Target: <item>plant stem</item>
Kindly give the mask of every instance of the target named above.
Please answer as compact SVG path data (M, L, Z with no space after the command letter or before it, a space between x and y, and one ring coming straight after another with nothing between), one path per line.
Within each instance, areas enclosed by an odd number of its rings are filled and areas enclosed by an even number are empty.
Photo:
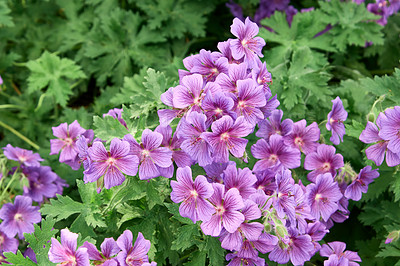
M0 109L9 109L13 108L18 109L25 109L21 106L10 104L3 104L5 105L0 105Z
M14 182L18 175L19 166L15 171L13 175L5 188L2 193L0 197L0 204L3 200L3 198L11 184Z
M1 126L7 129L26 142L37 150L39 150L40 147L29 139L16 130L10 126L1 121L0 122L0 126Z

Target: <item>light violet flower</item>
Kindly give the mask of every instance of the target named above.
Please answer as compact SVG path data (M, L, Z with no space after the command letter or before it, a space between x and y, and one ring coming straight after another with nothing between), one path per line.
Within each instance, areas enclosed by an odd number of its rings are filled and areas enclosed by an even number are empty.
M329 260L324 262L324 265L347 265L351 266L360 265L356 262L360 262L362 261L357 252L349 251L345 251L346 247L346 244L342 242L336 241L325 244L323 244L322 247L320 251L320 255L323 257L329 257ZM331 262L337 262L335 261L339 262L336 264Z
M357 176L352 182L346 189L344 195L347 198L356 201L360 200L362 196L362 193L367 193L368 189L368 185L376 178L379 177L379 173L377 169L372 170L372 166L367 166L362 169L361 169L359 174Z
M338 145L341 142L343 142L343 137L345 133L345 127L343 123L347 118L348 113L344 110L343 104L340 98L336 97L333 101L332 99L333 106L331 112L328 113L326 128L333 133L330 139L334 145Z
M133 245L133 236L131 231L125 230L123 234L116 240L117 244L121 250L118 255L117 259L120 265L121 266L128 266L141 265L149 262L147 253L149 252L151 245L150 241L145 239L141 232L138 233L138 237Z
M61 229L61 243L56 239L51 237L51 245L50 249L48 253L49 260L54 263L59 263L59 265L82 266L90 266L89 258L87 248L81 247L77 248L77 244L78 234L71 232L67 229Z
M84 248L87 248L88 255L90 260L92 260L95 265L112 266L117 266L118 262L116 258L113 258L113 256L117 255L121 250L118 246L116 241L112 238L105 238L102 244L101 245L101 253L98 251L95 245L91 243L86 241L83 245Z
M12 252L16 253L18 249L19 242L16 238L12 237L8 237L4 232L0 230L0 254L3 252Z
M39 167L40 165L40 161L44 161L43 160L38 153L33 153L32 151L23 149L18 147L13 147L12 145L8 144L7 145L7 146L3 148L4 150L4 155L10 160L18 161L19 162L24 165L30 167Z

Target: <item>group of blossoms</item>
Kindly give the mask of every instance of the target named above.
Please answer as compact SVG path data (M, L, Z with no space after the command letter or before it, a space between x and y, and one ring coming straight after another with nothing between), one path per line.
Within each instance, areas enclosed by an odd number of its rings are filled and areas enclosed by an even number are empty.
M170 109L158 110L160 125L153 131L147 129L143 131L140 144L129 134L120 139L114 137L107 152L102 140L96 139L75 121L69 126L65 123L52 129L57 140L51 140L51 152L56 155L61 149L60 160L75 169L83 162L85 182L98 182L98 187L107 189L124 183L125 175L134 176L138 173L141 180L163 176L171 179L174 173L174 162L177 166L176 181L171 181L172 190L171 199L177 203L182 202L179 209L181 216L190 218L193 222L202 221L201 228L205 234L220 238L222 247L233 252L226 257L230 265L264 265L264 259L258 257L258 252L269 253L269 259L281 263L291 262L298 266L309 260L317 252L326 257L325 265L338 265L362 261L355 252L345 251L345 243L333 242L321 246L318 242L328 233L334 222L342 222L348 218L348 199L358 200L379 173L368 166L355 173L344 161L333 146L319 143L320 131L315 122L308 126L305 119L294 123L291 119L282 120L283 112L275 109L280 103L270 90L271 76L260 59L264 40L258 37L258 26L247 18L244 23L235 18L230 31L238 38L218 43L219 52L202 51L183 60L187 70L179 70L180 84L167 90L160 98ZM328 116L326 127L332 132L331 142L336 145L342 141L345 130L343 122L348 117L338 96ZM240 169L229 159L230 155L247 162L246 148L248 140L244 138L253 132L258 125L255 135L261 139L251 146L251 154L258 160L252 170L248 168ZM311 170L306 177L310 182L306 187L301 181L295 182L290 169L301 167L301 153L305 154L304 169ZM206 176L197 176L194 181L189 167L196 163L205 169ZM107 114L119 120L126 127L120 109L113 109ZM169 124L176 118L180 118L175 134Z
M33 202L41 204L46 200L55 196L63 193L63 187L67 186L66 182L53 172L49 166L43 166L39 163L43 160L39 154L8 144L3 150L4 155L8 162L2 165L4 169L0 167L0 202L9 201L11 195L7 194L8 189L16 180L23 184L23 195L17 195L13 203L5 203L0 209L0 265L5 259L2 253L7 252L15 252L18 250L19 242L18 238L24 240L24 233L30 233L34 232L34 224L41 222L41 215L39 211L39 206L33 206ZM18 162L15 167L7 170L7 166L12 161ZM30 256L34 259L34 255L29 248L25 254ZM10 175L10 179L5 179ZM9 180L6 185L5 180Z

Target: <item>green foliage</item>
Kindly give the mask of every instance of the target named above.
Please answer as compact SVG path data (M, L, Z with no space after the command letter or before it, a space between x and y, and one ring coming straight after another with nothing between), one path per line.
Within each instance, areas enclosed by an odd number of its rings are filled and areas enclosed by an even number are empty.
M365 42L372 42L375 44L383 44L383 35L381 31L382 27L374 21L380 18L367 10L365 5L361 4L359 5L350 1L346 2L342 2L339 0L331 0L333 1L326 2L320 1L319 3L324 16L326 23L330 23L333 27L328 34L332 36L331 41L339 51L345 51L347 45L365 46Z
M106 116L103 118L98 117L100 116L94 116L93 119L93 124L95 135L101 139L109 142L114 138L124 138L122 137L129 133L127 129L116 119L110 116Z
M7 262L11 263L11 265L22 266L36 266L37 264L33 262L30 258L26 257L26 259L21 252L21 251L18 250L16 254L11 252L5 252L4 255L7 259ZM54 264L49 264L52 265L56 265Z
M33 60L29 61L26 65L32 73L31 74L28 79L28 93L32 93L43 89L47 87L46 93L42 95L48 96L52 96L56 102L65 107L69 98L73 93L71 86L65 78L73 80L86 77L78 65L76 65L74 61L65 58L61 59L56 55L51 54L46 51L42 55L41 57L34 61Z
M10 27L14 26L14 24L11 15L10 17L11 10L9 9L5 0L1 0L3 1L0 1L0 27L2 27L7 26L5 27Z

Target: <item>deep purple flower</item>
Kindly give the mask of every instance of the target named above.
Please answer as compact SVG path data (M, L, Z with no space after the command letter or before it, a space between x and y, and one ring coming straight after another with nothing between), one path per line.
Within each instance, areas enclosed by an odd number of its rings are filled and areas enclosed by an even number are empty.
M127 125L125 121L122 117L123 108L115 108L114 109L110 109L107 114L103 114L103 118L107 116L110 116L118 120L123 126L127 128Z
M120 266L128 266L141 265L149 262L147 253L149 252L151 245L150 241L144 238L141 232L138 233L138 237L133 245L133 236L131 231L125 230L123 234L117 239L117 244L122 251L120 251L117 257L118 263L119 261Z
M272 85L272 77L270 72L268 72L265 62L261 62L261 60L257 60L257 67L253 68L251 73L253 80L255 80L257 83L258 84L263 86L264 92L265 93L271 93L269 86L271 83Z
M310 212L313 217L318 220L319 220L321 216L324 221L327 221L332 214L339 208L338 201L344 196L340 191L338 184L335 182L330 173L326 173L317 176L316 183L312 183L307 186L307 192L306 196L308 203L310 206Z
M346 198L351 199L357 201L361 199L362 193L367 193L368 187L368 186L375 178L379 177L379 173L377 169L372 170L372 166L367 166L360 170L360 172L350 185L346 188L344 195Z
M253 128L251 125L246 122L243 116L238 117L235 122L230 116L224 116L212 124L211 128L213 132L206 132L201 134L202 139L203 138L211 145L213 152L214 161L223 163L228 162L229 158L229 151L234 156L238 158L242 157L244 154L246 145L249 140L241 138L248 135L252 132Z
M71 166L75 170L79 169L80 165L79 161L78 152L79 152L76 146L77 137L85 133L92 135L92 130L88 131L81 127L77 120L76 120L68 126L68 123L63 123L56 127L52 127L53 133L58 139L50 139L50 146L51 150L50 155L58 154L61 150L59 161L67 164Z
M290 28L293 20L293 18L298 12L298 10L291 5L289 5L285 11L286 15L286 18L289 25ZM305 11L301 10L301 12L307 12L308 10ZM314 9L312 7L312 9L310 11Z
M346 244L342 242L336 241L327 244L323 244L321 249L320 251L320 255L324 257L329 257L330 262L331 261L335 259L331 257L335 257L337 261L341 261L343 263L341 264L335 264L338 265L350 265L352 266L359 265L359 264L355 262L360 262L362 261L357 252L349 251L345 251L346 247ZM334 264L326 264L329 265L336 265Z
M333 106L331 112L328 113L326 128L333 133L330 139L331 140L333 144L337 145L341 142L343 142L343 137L345 133L345 127L343 123L347 118L348 113L344 110L343 104L340 98L336 97L333 101L332 99Z
M296 227L299 231L300 235L306 233L307 225L307 223L306 218L307 220L311 220L313 219L310 214L310 207L306 199L306 188L302 183L300 179L298 183L299 184L294 184L293 191L294 198L295 204L295 217L296 221L292 224L292 222L290 226L292 227Z
M54 263L59 263L59 265L65 265L88 266L90 265L88 253L86 247L79 247L77 250L77 244L78 234L70 232L68 229L61 229L61 244L56 238L51 238L51 245L50 249L48 253L49 260Z
M256 123L264 118L262 111L258 108L265 106L266 103L265 94L262 86L257 84L254 80L250 79L244 80L237 80L237 94L232 93L228 95L233 99L235 105L234 109L238 116L244 116L245 120L252 125L255 126Z
M80 136L79 136L77 141L76 142L76 146L78 149L78 154L79 160L82 164L83 162L84 170L85 170L89 169L91 162L91 160L88 153L88 149L90 140L84 136L82 135Z
M240 194L244 199L248 199L252 194L256 192L256 190L253 185L257 180L256 176L252 174L251 170L248 168L241 169L237 169L235 163L227 166L223 173L223 180L226 190L228 190L231 188L236 188L239 190Z
M217 183L212 184L214 191L213 195L208 199L215 207L215 212L209 221L201 223L201 228L205 235L218 236L223 228L230 233L235 232L245 219L243 214L238 211L244 207L243 200L239 192L236 188L232 188L225 193L225 186L221 184Z
M368 159L374 161L377 166L381 165L385 157L385 151L386 153L386 162L389 167L393 167L400 164L400 153L395 153L387 148L389 141L384 139L379 136L379 129L377 127L382 128L384 121L388 119L384 113L380 113L376 121L378 127L371 122L368 121L366 127L362 132L359 138L362 142L367 143L373 143L377 142L377 143L367 148L365 152Z
M321 246L318 242L319 241L321 241L328 232L329 234L329 231L324 224L318 221L315 222L307 224L306 232L312 239L312 241L315 247L315 251L320 250Z
M285 146L282 137L278 135L272 135L269 140L269 144L264 138L259 140L251 147L251 151L254 157L260 160L255 163L253 170L255 172L263 171L270 168L277 168L281 166L288 168L296 168L300 166L301 157L300 150L292 149L287 146Z
M206 115L196 112L192 112L184 118L181 119L179 129L177 132L179 138L182 142L180 146L182 150L186 152L194 161L198 162L199 165L203 167L212 163L211 150L211 146L200 135L207 130L206 124Z
M293 124L292 132L284 137L285 144L290 146L290 147L299 149L302 152L307 155L308 154L316 151L318 145L318 141L320 137L320 131L316 122L314 122L310 125L306 127L306 120L303 119Z
M160 147L163 140L163 135L157 132L153 132L149 129L145 129L142 134L142 143L139 145L133 137L129 134L124 136L124 140L128 141L130 145L130 153L137 156L139 159L140 166L139 169L139 177L141 180L153 178L160 176L160 171L159 173L158 167L164 168L169 167L172 163L172 151L169 149L164 147Z
M172 92L173 94L173 104L174 108L183 109L188 108L195 111L201 112L200 106L201 102L205 95L204 90L203 77L199 74L194 74L192 75L186 76L182 78L181 84L173 88Z
M230 41L233 39L228 39L228 40L223 42L219 42L217 46L219 51L220 51L223 56L228 59L228 63L232 65L233 64L239 64L244 62L244 58L237 60L233 58L232 53L230 46ZM222 73L219 75L220 76Z
M0 229L9 237L14 237L18 232L18 236L20 239L24 239L23 233L30 233L34 232L34 228L33 224L39 223L41 220L41 215L39 212L39 207L35 206L32 206L32 199L28 197L24 196L17 195L15 199L14 204L8 203L4 204L0 210L0 217L3 221L0 225Z
M264 266L265 264L265 260L262 258L257 257L255 258L245 258L238 256L238 253L230 253L226 255L226 260L231 262L226 266L240 266L244 265L253 266Z
M0 232L0 254L3 252L11 252L16 253L18 249L19 242L16 238L12 237L8 237L1 229Z
M277 186L275 180L275 171L274 171L267 169L266 170L258 172L256 172L257 181L254 185L254 187L258 190L262 190L266 195L270 196L274 193L275 193Z
M23 254L25 258L27 257L31 259L34 263L37 263L37 260L35 252L31 249L33 248L27 248Z
M233 1L234 0L229 0L229 2L225 4L229 9L233 16L238 18L242 21L244 21L243 12L242 7L238 4Z
M24 165L30 167L39 167L40 165L40 161L44 161L43 160L38 153L33 153L32 151L23 149L18 147L13 147L12 145L8 144L7 145L7 146L3 148L4 150L4 155L10 160L18 161L19 162Z
M29 183L29 187L24 187L24 195L29 197L33 200L37 202L42 202L46 198L51 198L55 196L58 190L57 186L55 183L58 177L51 169L49 166L42 166L38 167L30 167L24 170L24 171L28 177Z
M176 203L183 202L180 206L179 211L181 216L190 218L195 224L198 220L204 221L208 221L212 215L215 211L214 207L206 200L213 195L213 190L212 185L207 181L205 177L200 175L196 177L195 181L193 182L191 169L187 166L184 168L178 168L176 176L177 181L171 181L172 192L171 193L171 200Z
M215 81L216 77L221 73L227 73L229 64L227 58L223 57L220 53L216 52L212 52L201 49L199 55L195 57L194 56L193 65L190 70L191 73L198 73L202 75L207 82L211 81Z
M112 238L105 238L102 244L101 245L101 253L98 251L95 245L91 243L86 241L83 245L84 248L87 248L87 252L90 260L95 261L93 262L96 266L100 264L104 266L117 266L118 262L116 258L113 258L113 256L117 255L121 250L118 246L116 241Z
M85 182L93 182L104 176L104 184L106 189L122 184L125 179L123 173L131 176L135 176L137 172L139 161L137 155L130 155L130 144L126 141L122 141L119 139L115 138L111 141L109 153L105 148L101 141L95 141L92 146L88 149L88 153L91 160L90 168L85 173L84 178Z
M289 229L289 235L280 240L279 244L273 249L269 255L269 259L276 262L282 264L286 263L290 260L295 265L302 265L311 258L311 254L313 254L314 248L311 237L307 234L301 235L294 229Z
M382 139L389 141L387 147L388 149L394 153L400 153L400 133L399 135L400 129L400 106L396 106L392 109L388 109L385 111L385 115L387 119L382 119L379 135Z
M295 221L295 200L293 196L294 194L294 180L292 177L290 170L283 170L276 174L276 183L277 187L276 192L276 198L273 199L273 206L275 207L278 217L283 219L286 215L290 221Z
M376 0L376 3L369 3L367 6L368 11L376 15L381 16L381 18L375 21L379 24L383 26L384 26L387 24L387 20L390 15L391 11L387 5L388 1L384 0Z
M285 136L291 133L292 131L293 125L293 121L290 119L285 119L285 120L281 122L282 117L283 115L283 111L281 110L273 110L270 117L271 118L260 121L258 125L259 125L259 129L256 133L257 137L266 139L268 141L270 137L271 136L276 134L278 135Z
M231 164L236 165L236 164L237 163L230 161L226 163L216 163L214 162L208 165L203 167L206 172L207 178L210 183L223 183L222 175L223 171L227 168L227 166Z
M247 61L250 67L256 64L255 58L258 56L263 57L261 51L266 42L260 37L255 37L259 31L257 24L251 21L247 17L244 24L239 18L235 18L231 27L231 33L239 39L230 40L230 46L232 51L232 55L234 59L238 60L244 57Z
M334 178L337 174L336 169L340 168L344 166L343 157L341 154L335 154L336 150L335 147L325 144L321 144L317 147L317 151L309 154L305 157L304 168L307 170L314 170L307 175L308 180L315 182L316 176L329 172Z

